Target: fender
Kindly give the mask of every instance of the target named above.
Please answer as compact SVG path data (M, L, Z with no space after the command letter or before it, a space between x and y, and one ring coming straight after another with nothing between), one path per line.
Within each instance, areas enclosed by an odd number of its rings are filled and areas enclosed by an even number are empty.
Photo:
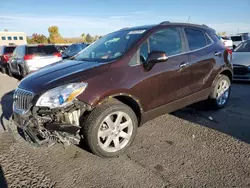
M96 100L91 103L91 106L96 107L94 106L100 105L104 102L113 98L125 96L123 97L127 97L131 99L136 102L136 103L139 107L140 108L140 112L143 113L144 111L142 106L138 98L133 95L130 94L126 92L122 91L122 92L110 94L108 95L105 94L97 98L96 99Z

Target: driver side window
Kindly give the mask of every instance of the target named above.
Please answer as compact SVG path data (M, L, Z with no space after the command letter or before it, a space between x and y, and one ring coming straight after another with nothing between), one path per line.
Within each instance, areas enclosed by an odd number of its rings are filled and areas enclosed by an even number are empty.
M140 61L141 63L145 63L149 53L153 51L162 51L166 53L168 57L169 56L170 56L178 54L182 52L182 44L180 34L178 29L176 28L166 28L168 29L163 29L158 31L150 36L147 41L143 43L140 49Z

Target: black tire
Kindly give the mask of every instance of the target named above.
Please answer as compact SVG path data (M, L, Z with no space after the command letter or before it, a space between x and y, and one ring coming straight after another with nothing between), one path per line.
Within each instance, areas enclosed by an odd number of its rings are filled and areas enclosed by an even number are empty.
M81 122L82 126L82 130L81 130L83 137L83 141L91 152L101 157L114 157L119 155L122 153L130 146L134 139L136 135L138 124L137 117L132 109L126 105L115 99L111 99L107 101L106 101L99 106L94 109L88 116L83 119L85 120ZM102 149L98 141L98 131L101 125L101 124L108 115L115 112L120 111L124 112L131 118L132 122L133 129L132 134L129 141L128 142L123 148L115 152L108 152Z
M13 74L12 73L9 65L6 66L6 71L7 75L10 75L8 76L13 77Z
M6 74L6 70L2 65L0 68L0 71L4 74Z
M211 108L215 110L220 109L226 106L226 104L227 104L230 97L231 91L231 82L229 78L225 75L223 75L219 74L214 83L214 85L212 89L211 93L209 97L208 102ZM219 85L223 80L227 82L229 85L229 90L228 88L229 94L228 92L228 97L225 103L221 104L219 104L217 98L216 100L217 89L219 86Z

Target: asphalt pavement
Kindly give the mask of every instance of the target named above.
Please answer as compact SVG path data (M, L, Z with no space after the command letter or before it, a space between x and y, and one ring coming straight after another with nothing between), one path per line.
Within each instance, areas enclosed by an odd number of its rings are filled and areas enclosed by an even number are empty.
M15 142L4 129L8 122L11 112L13 90L17 87L18 82L14 79L0 73L0 97L1 101L0 112L0 128L0 187L58 187L62 188L71 187L168 187L241 187L241 188L250 187L250 83L233 83L231 98L226 108L216 111L201 111L190 107L168 114L159 117L147 123L139 128L137 136L132 146L122 155L116 158L108 159L102 159L77 146L64 146L60 144L47 148L43 147L37 148L33 147L22 141Z

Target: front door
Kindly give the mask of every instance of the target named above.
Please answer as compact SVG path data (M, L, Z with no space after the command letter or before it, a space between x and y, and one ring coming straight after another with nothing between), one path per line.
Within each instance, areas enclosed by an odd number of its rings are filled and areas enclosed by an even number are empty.
M146 105L147 108L145 110L149 109L153 109L172 102L182 98L190 94L189 84L190 80L190 74L188 58L188 54L182 53L186 51L182 41L181 32L180 28L171 27L162 29L155 32L143 43L140 49L141 63L143 64L147 58L149 53L153 51L162 51L166 53L169 59L165 62L155 64L153 68L149 71L143 73L145 79L141 82L145 81L151 84L154 91L151 91L151 99Z

